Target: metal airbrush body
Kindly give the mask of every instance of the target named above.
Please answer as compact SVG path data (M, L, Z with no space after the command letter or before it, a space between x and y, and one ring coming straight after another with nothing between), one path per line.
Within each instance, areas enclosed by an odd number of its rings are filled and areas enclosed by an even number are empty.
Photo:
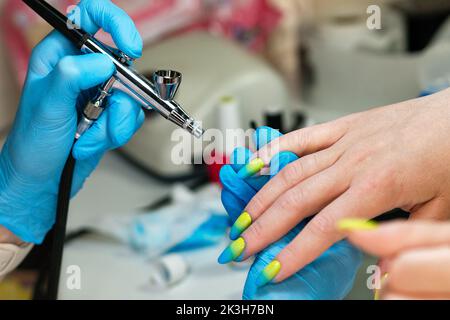
M100 89L96 97L85 107L82 118L79 122L76 139L80 137L100 116L104 109L103 103L112 90L116 88L126 93L145 108L157 111L165 118L191 133L198 138L202 136L204 131L198 123L184 111L182 107L175 101L174 97L183 77L179 72L168 70L156 71L153 76L153 83L133 69L132 64L133 60L122 52L116 49L112 49L78 27L69 29L68 25L75 26L70 20L45 1L41 0L25 0L23 1L55 28L78 46L83 53L99 53L107 55L112 61L116 68L116 73Z
M113 77L103 85L99 92L98 97L88 104L85 110L84 115L86 119L81 120L77 134L82 135L86 122L98 119L97 113L102 107L102 103L109 92L114 88L118 89L125 92L133 98L145 108L158 111L165 118L191 133L196 137L201 137L203 134L203 130L194 119L190 117L174 99L176 93L182 80L182 76L180 72L169 70L159 70L153 74L153 83L135 71L132 66L132 59L128 57L123 53L118 51L114 52L97 40L91 37L87 37L81 49L85 53L102 53L110 57L116 67L116 72Z

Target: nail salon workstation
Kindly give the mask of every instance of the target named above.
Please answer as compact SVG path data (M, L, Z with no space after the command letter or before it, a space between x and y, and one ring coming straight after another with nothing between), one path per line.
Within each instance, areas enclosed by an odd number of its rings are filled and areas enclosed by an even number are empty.
M276 8L279 17L263 42L264 49L249 48L235 39L218 34L206 29L168 33L163 38L153 34L143 35L146 45L141 58L133 65L140 73L150 76L157 69L177 70L183 75L176 99L194 119L202 121L203 128L233 129L264 125L281 125L286 131L334 119L347 114L408 99L436 89L441 73L450 72L450 64L436 72L435 63L450 55L450 20L441 22L431 38L421 44L411 43L408 34L415 22L409 6L389 6L390 1L379 1L384 8L384 32L370 31L366 25L366 1L336 1L338 5L321 5L319 1L311 10L296 11ZM59 299L240 299L250 263L223 265L217 264L217 257L229 242L224 210L220 205L220 185L214 182L217 178L217 168L206 168L202 165L176 164L171 159L173 150L180 142L170 138L175 126L150 111L142 128L133 140L121 150L108 153L83 189L71 203L67 226L67 238L61 270L70 270L69 266L79 266L83 276L82 288L71 290L64 281L60 282ZM0 146L8 131L18 102L21 74L17 63L10 63L11 45L0 41ZM372 299L372 294L365 286L365 265L348 299ZM202 158L201 149L192 148L192 158ZM152 228L156 222L166 225L161 232ZM124 228L144 227L145 233ZM364 264L374 264L374 258L366 257ZM213 223L215 228L208 228L208 223ZM39 39L40 34L28 35ZM137 26L145 28L145 21Z

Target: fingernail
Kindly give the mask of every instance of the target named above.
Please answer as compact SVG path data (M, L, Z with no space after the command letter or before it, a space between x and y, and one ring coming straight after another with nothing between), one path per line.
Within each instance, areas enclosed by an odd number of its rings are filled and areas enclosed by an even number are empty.
M272 262L267 265L261 273L256 280L256 285L259 287L263 286L270 282L276 277L279 272L281 268L281 263L277 260L273 260Z
M374 292L374 300L380 300L380 295L381 287L380 289L375 289ZM381 282L380 285L382 287L385 282L386 281L389 274L387 273L385 273L380 282Z
M265 165L262 159L258 158L255 158L245 166L238 172L238 176L242 179L245 179L254 175L260 171Z
M378 223L374 221L370 220L358 219L343 219L338 222L337 226L340 231L345 231L366 230L373 230L377 228L378 227Z
M240 256L244 250L246 245L245 240L241 237L231 243L221 254L218 259L219 264L225 264L230 262L234 260Z
M230 232L230 236L231 240L235 240L236 239L251 225L252 221L252 219L248 212L243 212L238 218L233 225Z

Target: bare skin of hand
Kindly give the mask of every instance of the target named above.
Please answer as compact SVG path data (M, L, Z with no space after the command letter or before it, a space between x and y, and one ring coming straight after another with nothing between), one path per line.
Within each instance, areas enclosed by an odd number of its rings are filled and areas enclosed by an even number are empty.
M450 89L434 95L352 115L327 123L296 131L281 137L259 151L257 155L267 165L275 154L281 151L291 151L302 157L289 165L261 189L245 208L250 215L252 223L242 234L246 246L241 259L248 258L284 236L301 221L308 217L313 217L302 231L276 258L282 267L274 280L278 282L287 278L314 260L344 236L336 230L336 222L346 217L370 219L395 208L401 208L411 213L411 218L447 220L450 216Z
M366 231L354 231L349 233L349 240L354 244L369 253L381 257L386 263L386 269L387 275L383 281L379 299L393 300L404 299L450 299L450 222L413 221L408 222L396 222L383 224L377 229Z
M0 244L11 244L19 246L26 244L22 241L11 232L7 229L1 226L0 227Z

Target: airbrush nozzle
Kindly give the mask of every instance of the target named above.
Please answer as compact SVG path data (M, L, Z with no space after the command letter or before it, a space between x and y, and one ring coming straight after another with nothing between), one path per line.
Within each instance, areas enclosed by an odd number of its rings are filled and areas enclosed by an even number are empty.
M171 102L175 107L169 115L168 119L186 130L198 139L203 135L204 131L199 123L189 116L174 100L174 99L182 80L182 73L172 70L158 70L153 75L153 82L155 90L161 99Z
M201 138L205 132L205 131L198 123L194 122L193 122L185 129L189 132L195 137L197 138Z
M178 107L172 111L168 117L168 121L169 120L187 131L195 137L198 138L202 137L204 133L204 130L199 122L196 121L192 118L180 107Z

